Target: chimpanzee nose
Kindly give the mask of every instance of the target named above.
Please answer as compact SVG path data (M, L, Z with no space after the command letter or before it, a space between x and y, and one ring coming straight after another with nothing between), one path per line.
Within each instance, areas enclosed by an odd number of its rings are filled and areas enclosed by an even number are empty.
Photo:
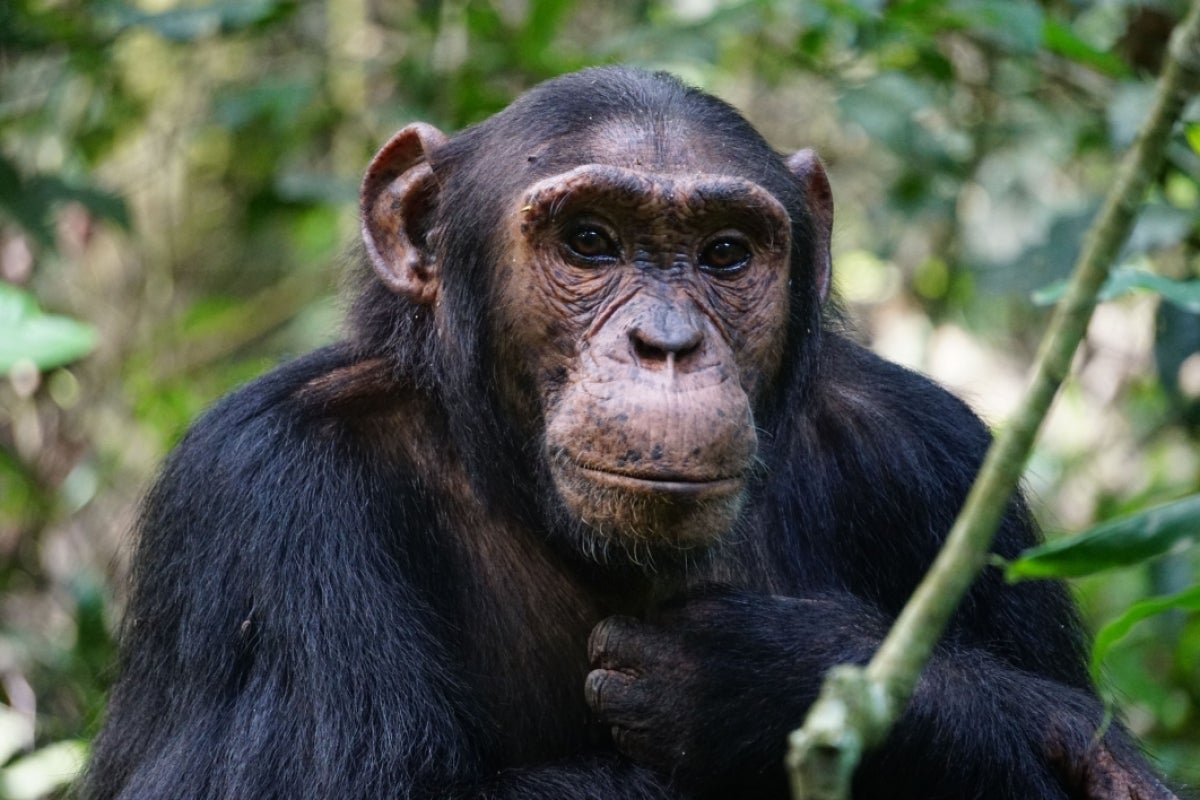
M658 306L633 325L629 332L633 353L640 366L647 369L689 371L702 349L704 334L702 323L697 312L672 306Z

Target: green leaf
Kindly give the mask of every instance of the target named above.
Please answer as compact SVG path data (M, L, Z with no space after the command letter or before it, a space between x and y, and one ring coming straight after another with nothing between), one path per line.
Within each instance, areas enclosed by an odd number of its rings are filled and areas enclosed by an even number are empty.
M1151 598L1136 603L1117 619L1103 627L1097 635L1094 643L1091 661L1091 670L1094 678L1098 679L1102 664L1109 651L1117 642L1128 634L1137 623L1147 618L1174 609L1181 609L1191 611L1200 611L1200 586L1196 586L1170 596Z
M6 283L0 283L0 331L17 324L26 317L36 316L40 312L32 295Z
M1080 535L1028 549L1006 569L1006 576L1010 581L1031 578L1081 576L1110 568L1135 564L1163 554L1174 548L1190 546L1200 537L1200 493L1175 502L1153 508L1104 523Z
M1160 293L1165 299L1181 309L1193 313L1200 313L1200 280L1184 281L1177 281L1148 273L1140 273L1138 282L1133 285L1143 288L1151 289Z
M1097 49L1080 37L1066 23L1047 17L1043 29L1043 44L1047 50L1082 65L1089 67L1112 77L1128 77L1129 69L1120 57L1110 51Z
M1057 304L1063 297L1066 293L1068 283L1068 279L1062 279L1038 289L1031 293L1031 301L1034 305L1041 306L1049 306ZM1107 284L1102 288L1098 298L1104 300L1103 294Z
M6 373L22 360L30 360L42 371L74 362L89 353L95 346L97 335L95 329L84 323L66 317L43 314L30 294L10 285L0 283L0 373Z
M1184 281L1177 281L1142 270L1127 268L1120 268L1112 272L1097 297L1102 301L1111 300L1135 289L1147 289L1159 293L1165 300L1190 313L1200 313L1200 280ZM1044 306L1056 304L1066 292L1067 282L1064 280L1035 291L1032 296L1032 303Z

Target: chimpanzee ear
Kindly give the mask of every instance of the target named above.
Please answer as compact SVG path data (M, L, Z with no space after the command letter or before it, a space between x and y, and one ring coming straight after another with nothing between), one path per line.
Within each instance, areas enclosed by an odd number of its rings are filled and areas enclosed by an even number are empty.
M379 277L389 289L418 303L432 303L438 294L439 277L426 240L432 211L436 205L438 187L428 160L428 154L446 141L445 135L431 125L415 123L405 127L393 136L374 157L369 166L361 188L360 203L362 233L367 252Z
M831 187L822 163L814 150L806 148L799 151L788 158L786 163L804 191L813 225L813 256L817 271L816 284L819 297L822 302L827 299L830 291L832 266L831 255L831 240L834 210Z

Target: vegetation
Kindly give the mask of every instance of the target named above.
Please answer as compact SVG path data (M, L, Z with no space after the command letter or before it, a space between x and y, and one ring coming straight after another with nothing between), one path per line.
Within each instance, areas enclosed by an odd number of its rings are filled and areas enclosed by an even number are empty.
M1134 224L1144 196L1159 173L1184 107L1200 86L1200 0L1195 0L1171 37L1165 64L1150 108L1083 243L1064 294L1038 348L1031 383L1020 406L996 436L972 488L935 561L906 604L889 633L866 666L844 665L831 669L820 696L808 713L805 725L791 736L787 759L796 800L849 797L854 770L864 749L884 740L899 720L946 626L977 576L984 569L1007 502L1019 483L1038 432L1085 336L1100 296ZM1062 565L1077 571L1088 556L1087 572L1147 558L1144 531L1162 542L1154 556L1180 540L1195 538L1188 524L1154 525L1142 517L1139 531L1127 522L1107 526L1053 547L1060 567L1047 569L1050 576L1066 574ZM1138 614L1121 618L1126 631L1139 619L1176 607L1195 607L1196 589L1182 595L1140 605ZM1031 564L1047 568L1048 553L1044 545L1014 559L1006 574L1011 578L1031 575ZM1195 497L1171 505L1160 514L1171 519L1188 515ZM1097 563L1096 542L1110 544L1110 563ZM1169 283L1164 286L1169 295L1176 289ZM1097 642L1096 658L1104 652Z
M0 720L0 799L57 792L86 751L112 670L130 521L153 469L193 417L215 398L278 361L337 336L336 267L354 234L357 179L375 147L404 122L422 118L450 131L482 119L537 80L595 63L624 62L673 71L737 104L780 150L814 145L826 159L838 202L835 253L836 285L863 338L887 356L929 372L964 395L998 427L1013 413L1058 285L1071 269L1086 229L1148 109L1170 28L1183 12L1183 2L1027 0L648 0L622 5L559 0L425 0L368 7L365 2L10 0L0 5L0 371ZM1025 577L1072 574L1085 615L1099 635L1095 663L1106 692L1175 779L1200 783L1200 547L1200 256L1200 105L1191 103L1173 137L1062 394L1024 478L1052 540L1046 552L1009 570ZM1064 537L1099 525L1087 548L1063 549Z

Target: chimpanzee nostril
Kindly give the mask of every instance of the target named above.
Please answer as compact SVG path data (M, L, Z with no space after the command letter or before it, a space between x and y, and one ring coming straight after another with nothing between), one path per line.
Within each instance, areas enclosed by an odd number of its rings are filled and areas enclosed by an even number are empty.
M692 355L700 351L703 338L703 333L701 329L690 324L683 324L664 329L660 326L636 326L630 330L630 338L634 355L641 366L652 369L661 369L669 366L684 367Z

